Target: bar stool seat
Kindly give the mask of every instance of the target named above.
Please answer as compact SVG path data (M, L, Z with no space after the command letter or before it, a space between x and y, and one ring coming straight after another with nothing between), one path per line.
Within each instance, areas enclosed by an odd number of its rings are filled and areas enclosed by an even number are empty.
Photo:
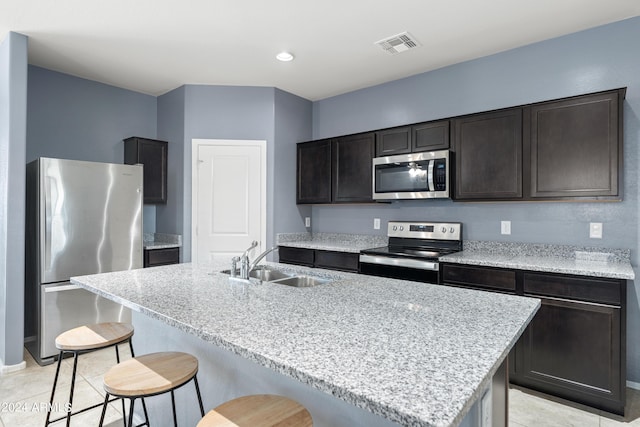
M70 416L85 412L102 405L101 403L88 407L76 412L72 412L73 401L78 359L78 355L114 346L116 354L116 362L120 362L119 350L117 345L128 341L132 356L134 355L131 340L135 330L131 324L118 322L107 322L80 326L64 332L57 336L55 342L56 347L59 351L58 362L45 423L45 427L66 417L66 425L70 426ZM51 420L51 408L53 403L59 377L60 367L65 353L71 353L74 357L73 367L67 414L63 417Z
M212 410L198 423L196 427L313 427L312 418L308 410L298 402L284 396L261 394L240 397L224 403Z
M124 323L114 322L109 322L90 325L81 326L67 331L57 336L55 342L56 346L59 350L70 351L92 351L108 347L112 345L126 341L134 335L134 329L132 325Z
M195 384L201 414L204 415L204 410L197 380L198 364L197 358L189 354L180 352L162 352L148 354L130 359L114 366L104 375L104 388L106 393L100 425L101 427L103 422L108 400L110 395L123 399L127 398L131 400L128 426L131 426L135 399L171 392L174 425L177 425L174 390L193 380ZM148 417L144 406L144 410L148 426Z

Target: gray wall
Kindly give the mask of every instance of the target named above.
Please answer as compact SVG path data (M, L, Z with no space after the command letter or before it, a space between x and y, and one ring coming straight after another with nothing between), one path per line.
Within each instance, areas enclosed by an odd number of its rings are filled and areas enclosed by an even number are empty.
M25 222L25 175L27 100L27 57L28 41L26 36L11 31L0 44L0 367L21 364L23 360L24 312L24 244Z
M624 201L619 203L457 203L450 201L396 202L389 205L349 206L313 206L313 231L384 234L384 230L373 231L373 217L387 220L452 220L464 222L464 239L569 244L631 249L633 266L639 265L638 244L638 177L640 129L640 60L637 43L640 38L640 17L577 33L362 90L319 101L313 104L313 135L314 139L459 115L620 87L628 87L624 111ZM631 282L628 288L628 379L640 383L640 337L635 332L640 330L639 298L635 283ZM588 239L588 225L591 221L604 223L604 238ZM512 233L509 237L500 235L500 220L512 220Z
M124 155L123 139L132 136L155 138L157 123L157 102L155 97L80 78L34 66L29 66L28 75L27 163L39 157L48 157L103 162L122 163ZM154 205L145 205L143 221L145 232L154 232L156 228L156 209Z
M29 66L28 79L27 162L40 157L49 157L91 161L122 163L124 155L123 139L132 136L155 138L157 125L157 101L155 97L60 73L34 66Z
M179 177L175 195L175 201L170 200L167 206L158 209L157 227L164 232L175 226L175 232L183 235L182 259L189 262L191 258L191 184L192 138L211 139L243 139L267 141L267 171L273 170L274 118L274 88L188 85L160 97L159 104L159 116L165 118L173 112L179 113L182 106L184 134L180 140L169 140L170 144L174 144L183 151L174 158L181 164L171 160L171 167ZM271 223L273 216L273 198L268 196L267 207L267 222ZM273 243L271 230L267 230L267 246ZM268 188L273 188L273 175L268 173ZM180 119L168 119L180 126ZM169 130L163 131L163 135L169 135ZM175 138L179 137L178 132L173 132Z
M158 97L158 138L168 141L168 171L167 194L167 205L157 205L156 228L157 232L176 234L183 234L184 198L184 192L185 124L185 97L186 87L183 86ZM184 243L181 252L181 258L184 262Z
M311 140L312 102L283 91L276 89L275 94L275 133L274 146L275 158L273 171L274 181L274 188L268 193L272 194L275 206L272 230L276 233L287 232L303 232L307 231L304 225L304 217L311 217L311 206L296 205L296 153L295 146L296 142Z

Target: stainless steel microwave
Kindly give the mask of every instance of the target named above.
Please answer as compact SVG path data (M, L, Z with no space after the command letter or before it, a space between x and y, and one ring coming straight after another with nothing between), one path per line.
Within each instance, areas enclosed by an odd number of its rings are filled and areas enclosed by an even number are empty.
M380 200L424 199L437 198L450 198L450 169L449 164L450 154L448 150L442 150L373 158L373 200Z

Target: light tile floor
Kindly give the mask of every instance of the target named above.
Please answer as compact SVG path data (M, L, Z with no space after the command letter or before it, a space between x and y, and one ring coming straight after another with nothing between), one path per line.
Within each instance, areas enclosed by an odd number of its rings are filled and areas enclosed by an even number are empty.
M600 427L631 426L640 427L640 391L627 388L627 414L624 418L571 402L514 386L510 389L509 400L509 425L513 427ZM48 404L52 384L56 368L55 364L42 367L35 362L29 353L25 351L26 369L0 377L0 427L42 427L47 414L39 406ZM85 407L102 401L104 394L102 387L102 374L116 363L114 348L110 348L83 355L79 358L74 407ZM62 365L58 389L55 402L63 404L68 396L72 365L72 359L65 359ZM101 408L97 408L80 415L73 417L71 425L75 427L98 426ZM107 412L105 426L116 427L122 425L121 405L112 403ZM120 345L121 355L124 360L129 357L128 345ZM64 425L64 420L52 425L56 427ZM56 412L55 417L63 416L62 412Z
M627 388L627 397L626 416L622 417L603 411L558 398L515 386L511 386L509 396L509 426L514 427L600 427L631 426L640 427L640 390Z
M0 427L43 427L46 419L46 408L49 402L51 391L56 369L56 363L45 366L39 366L25 349L26 369L5 375L0 377ZM79 359L74 394L74 410L78 410L103 401L102 376L110 367L116 364L115 349L111 348L81 355ZM68 398L73 362L73 358L66 358L62 364L53 406L52 419L64 416L63 406ZM102 408L99 407L71 418L71 427L98 426ZM105 419L105 427L122 426L121 405L115 402L109 405ZM125 360L131 356L127 345L119 345L121 360ZM56 427L65 425L66 421L62 420L51 425Z

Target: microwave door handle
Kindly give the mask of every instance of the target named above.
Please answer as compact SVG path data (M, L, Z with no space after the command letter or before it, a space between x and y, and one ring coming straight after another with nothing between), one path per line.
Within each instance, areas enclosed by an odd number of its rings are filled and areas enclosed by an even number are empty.
M434 190L435 192L434 177L434 164L435 162L432 158L428 163L428 172L427 170L428 183L429 191L433 192Z

